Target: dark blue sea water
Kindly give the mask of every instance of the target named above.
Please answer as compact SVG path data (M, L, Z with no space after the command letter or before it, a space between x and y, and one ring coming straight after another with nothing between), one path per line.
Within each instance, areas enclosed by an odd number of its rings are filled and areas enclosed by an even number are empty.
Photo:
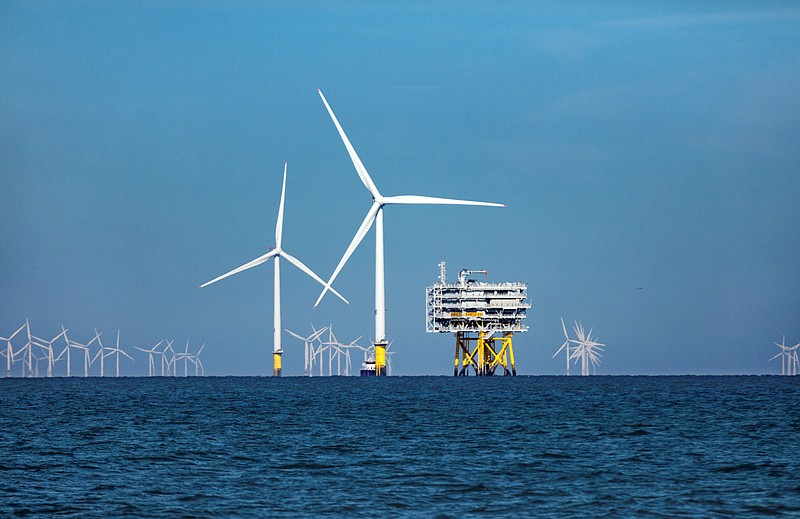
M551 517L733 517L800 516L800 377L570 377L462 378L440 377L354 378L252 378L0 379L0 515L100 517L220 517L321 516L456 517L476 515Z

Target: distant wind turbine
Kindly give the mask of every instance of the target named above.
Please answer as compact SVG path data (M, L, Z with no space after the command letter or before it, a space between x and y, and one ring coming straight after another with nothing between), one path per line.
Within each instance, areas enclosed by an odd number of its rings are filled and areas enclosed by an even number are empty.
M204 367L200 359L200 355L205 347L205 343L204 342L195 355L188 355L188 360L195 364L195 376L201 375L204 376Z
M79 350L83 350L84 366L84 377L89 377L89 369L91 362L91 358L89 346L90 346L91 342L85 345L74 341L71 341L73 347ZM92 342L95 340L93 338Z
M30 336L33 344L45 350L47 362L47 378L52 377L52 372L55 362L53 346L53 343L61 337L64 333L63 331L48 341L32 335Z
M201 285L201 288L209 285L227 277L262 264L270 259L274 258L274 309L273 332L273 359L274 363L273 376L280 376L282 369L281 359L283 351L281 344L281 315L280 292L280 264L279 259L282 257L316 281L332 291L347 304L350 303L330 286L332 280L327 284L309 268L299 260L282 249L283 218L287 170L286 162L284 166L283 184L275 233L275 247L269 252L227 273Z
M569 338L564 321L562 316L561 320L563 332L565 337L565 341L555 353L554 352L553 358L555 358L560 352L566 348L566 373L568 377L570 374L570 343L580 344L578 340L572 339Z
M103 334L95 329L95 337L93 340L98 340L99 350L92 359L92 364L99 359L100 365L100 377L104 377L104 367L105 351L109 349L103 346L102 341L100 337Z
M146 349L138 347L133 347L136 349L145 353L148 353L148 376L153 377L155 374L155 368L154 355L160 354L156 350L164 341L163 339L150 349Z
M28 321L24 324L12 334L8 337L0 337L0 341L1 340L6 342L6 354L5 352L7 366L6 367L6 377L11 377L11 368L14 361L14 357L18 354L13 351L12 341L16 335L28 326Z
M104 356L116 355L116 365L115 376L119 377L120 370L119 359L120 354L121 354L127 357L131 360L134 361L134 360L131 356L121 349L119 344L120 340L120 333L118 329L116 341L116 346L113 348L105 348L110 352Z
M346 148L360 179L371 195L373 202L367 214L315 304L317 306L331 286L345 264L375 222L376 249L375 262L375 350L376 374L380 375L385 374L387 342L385 324L386 315L385 298L383 208L387 205L418 205L422 204L449 205L463 205L504 207L504 204L450 199L414 195L384 196L380 193L357 154L333 112L322 92L317 90Z
M316 341L320 341L320 336L327 330L327 326L317 331L312 324L313 333L307 337L304 337L294 332L287 329L287 333L300 340L304 341L304 374L309 377L313 375L313 363L316 356L316 350L313 344Z
M171 340L166 340L167 344L166 345L160 354L162 358L161 367L161 376L169 376L171 373L170 369L174 368L175 360L175 352L172 346L175 339ZM167 351L170 351L171 356L168 360L167 356Z
M592 340L592 328L587 335L582 323L575 322L574 329L578 337L578 345L573 351L570 357L577 363L579 359L581 362L581 374L585 376L589 375L589 365L591 364L593 371L599 363L604 344Z
M62 329L62 335L66 344L65 348L61 352L55 360L57 363L66 353L66 375L68 378L71 377L71 350L75 347L73 342L68 339L67 330L62 323L61 327Z
M800 343L793 346L787 346L785 343L785 336L784 334L781 345L776 342L772 343L781 348L781 352L771 358L771 361L781 356L781 367L782 365L781 375L798 375L798 368L800 364L800 359L798 359L798 347L800 347Z
M189 341L187 338L186 344L185 351L176 353L175 358L175 362L183 360L184 364L184 377L188 377L188 363L190 359L189 348ZM176 369L177 371L177 364Z

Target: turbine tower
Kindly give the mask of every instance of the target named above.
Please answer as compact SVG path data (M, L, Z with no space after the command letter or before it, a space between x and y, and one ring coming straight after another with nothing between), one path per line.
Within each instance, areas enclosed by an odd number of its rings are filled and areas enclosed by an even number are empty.
M330 286L332 281L327 284L316 274L303 263L281 248L282 240L284 206L287 170L288 164L285 162L280 204L275 231L275 247L267 253L229 272L201 285L202 288L232 275L262 264L274 257L274 307L273 330L273 376L280 376L282 371L281 322L280 287L280 258L282 257L322 285L329 289L347 304L350 303Z
M337 119L322 92L317 90L346 148L361 181L372 196L373 202L366 216L340 261L317 300L314 306L318 305L328 290L332 290L331 286L346 262L375 222L376 249L375 262L375 367L376 375L385 375L386 361L386 348L388 344L385 327L386 312L385 303L383 209L385 205L464 205L505 207L505 204L459 200L413 195L383 196L372 180Z

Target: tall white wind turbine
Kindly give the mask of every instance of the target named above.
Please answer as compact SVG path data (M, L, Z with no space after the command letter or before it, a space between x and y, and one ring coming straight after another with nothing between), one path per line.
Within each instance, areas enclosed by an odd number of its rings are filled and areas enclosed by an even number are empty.
M346 148L361 181L372 196L373 202L367 214L315 304L317 306L331 286L346 262L375 222L376 247L375 266L375 350L376 374L385 375L387 343L385 325L386 312L385 303L383 209L385 205L463 205L505 207L505 204L450 199L415 195L383 196L374 183L349 140L320 89L317 90Z
M284 168L283 183L278 215L275 232L275 247L267 253L229 272L201 285L202 288L232 275L262 264L274 257L274 310L273 333L273 359L274 363L273 376L280 376L282 371L281 357L283 352L281 345L281 316L280 293L280 258L284 258L313 279L333 292L348 305L349 303L343 296L330 287L331 281L327 284L309 268L299 260L282 249L283 218L287 169L286 162Z

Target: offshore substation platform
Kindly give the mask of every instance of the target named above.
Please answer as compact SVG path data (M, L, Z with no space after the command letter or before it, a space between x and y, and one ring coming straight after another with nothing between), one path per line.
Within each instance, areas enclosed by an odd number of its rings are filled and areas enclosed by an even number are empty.
M476 376L493 376L498 367L502 367L505 375L516 376L513 346L513 334L527 332L528 328L522 323L531 304L526 302L527 294L527 284L518 282L490 283L469 279L472 274L489 274L486 270L461 269L456 283L446 283L446 262L439 262L439 282L426 288L426 333L455 333L456 338L454 368L454 376L467 376L471 370Z

